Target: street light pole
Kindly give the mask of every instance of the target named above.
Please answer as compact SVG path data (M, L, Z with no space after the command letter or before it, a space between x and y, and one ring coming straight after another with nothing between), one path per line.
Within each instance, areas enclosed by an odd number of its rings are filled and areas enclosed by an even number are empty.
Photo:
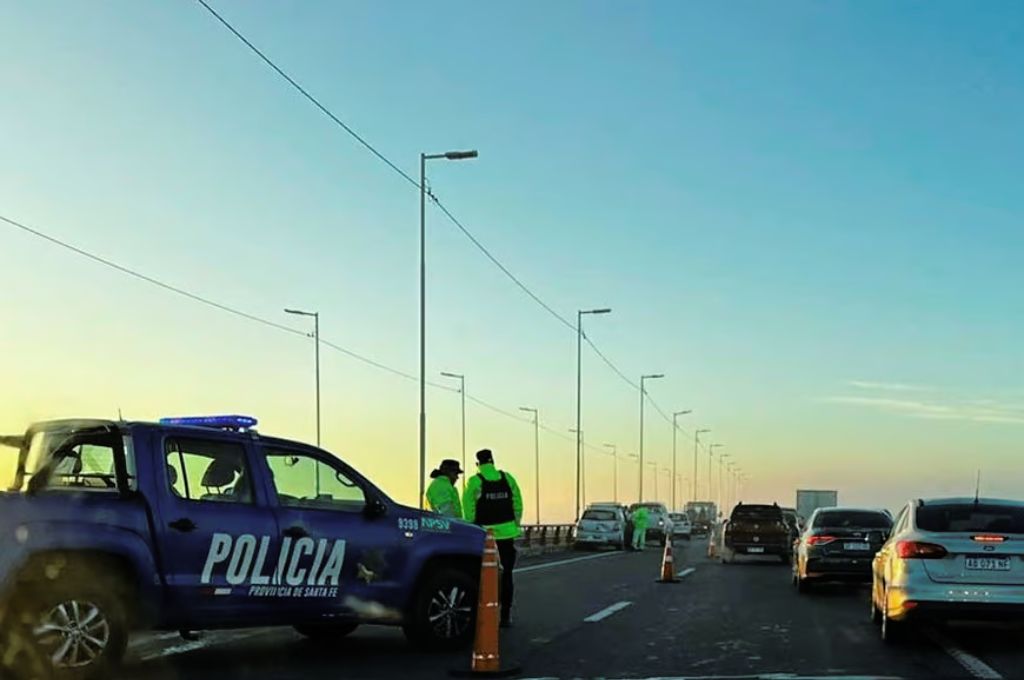
M719 454L719 502L724 511L726 504L726 495L724 486L723 475L724 459L731 455L728 453Z
M696 429L694 435L693 473L692 485L693 487L693 499L696 503L698 499L698 459L699 437L702 433L708 433L712 431L709 429ZM710 496L707 500L711 501Z
M315 344L315 397L316 441L318 449L321 445L321 419L320 396L320 373L319 350L319 312L311 312L295 309L285 308L284 312L288 314L313 318L314 322L314 329L313 336Z
M582 501L582 507L586 508L585 481L585 458L580 456L579 460L580 466L578 472L579 487L580 497ZM585 446L585 434L583 430L570 428L568 432L577 434L576 438L580 446Z
M657 461L650 461L646 464L652 466L654 481L654 492L653 501L658 503L657 482Z
M643 502L643 473L644 433L644 418L645 396L645 381L649 379L659 379L664 377L664 374L648 374L640 376L640 409L639 442L640 476L639 484L638 502Z
M539 414L538 409L529 407L520 407L521 411L527 412L533 414L533 419L535 439L535 515L537 524L541 525L540 514L540 493L539 482L540 478L539 459Z
M582 319L583 315L591 315L606 314L611 312L611 308L599 308L587 310L577 310L577 355L576 410L576 522L580 519L581 501L584 484L582 468L583 464L582 425L581 421L582 413L581 405L582 367L582 342L583 338Z
M717 504L717 499L714 492L713 483L713 462L714 450L723 446L723 444L713 443L708 445L709 463L709 473L708 477L709 483L709 487L708 491L709 501L716 502Z
M618 503L617 492L618 487L617 472L617 447L615 444L605 443L604 447L611 449L613 461L613 502Z
M673 413L672 421L673 429L672 452L672 472L673 478L672 483L671 506L673 510L678 510L676 494L676 479L677 439L678 429L677 420L678 416L692 413L692 410L684 410Z
M459 390L461 405L461 466L464 471L466 468L466 413L465 406L466 402L465 393L465 375L449 372L441 372L441 376L459 380L460 386ZM462 492L465 493L466 476L464 473L461 477Z
M419 403L419 509L425 509L426 450L426 276L425 209L427 192L426 185L426 161L435 159L460 160L475 158L479 155L475 149L470 151L451 151L439 154L420 154L420 274L419 278L420 290L420 326L419 331L420 339Z

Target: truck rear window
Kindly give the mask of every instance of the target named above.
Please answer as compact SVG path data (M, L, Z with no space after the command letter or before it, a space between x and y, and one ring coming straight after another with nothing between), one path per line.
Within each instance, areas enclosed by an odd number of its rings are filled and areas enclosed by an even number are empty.
M890 529L891 521L888 516L881 512L859 511L830 511L828 512L819 512L814 519L814 528L854 528L877 529Z
M735 507L731 515L731 521L751 521L758 520L763 522L768 521L774 521L783 522L782 510L777 506L763 505L744 505Z
M927 505L919 507L916 512L916 524L920 530L933 532L980 532L1024 534L1024 507L986 504L963 503L961 504Z

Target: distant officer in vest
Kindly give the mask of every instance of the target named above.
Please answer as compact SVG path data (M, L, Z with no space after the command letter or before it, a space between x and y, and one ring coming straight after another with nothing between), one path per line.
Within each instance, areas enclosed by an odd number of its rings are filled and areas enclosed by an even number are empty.
M635 509L632 515L632 520L634 525L633 538L633 549L639 551L643 551L646 544L646 532L649 519L648 509L642 505Z
M523 510L523 502L519 487L513 475L495 468L492 451L484 448L476 453L478 473L467 480L464 498L465 520L494 531L502 570L501 593L501 627L511 626L511 610L514 590L513 571L516 560L515 540L520 534L520 526Z
M429 473L433 480L426 491L426 500L431 510L443 516L462 519L462 508L458 492L455 487L459 477L463 472L458 461L450 459L444 459L438 468Z

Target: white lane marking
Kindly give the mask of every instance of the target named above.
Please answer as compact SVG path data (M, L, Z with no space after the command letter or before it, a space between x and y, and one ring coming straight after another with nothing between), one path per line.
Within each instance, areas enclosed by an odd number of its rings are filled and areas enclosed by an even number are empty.
M624 609L633 603L629 601L620 601L601 610L583 619L584 622L594 623L602 620L623 609Z
M692 567L681 570L677 575L677 578L683 578L693 573L697 570Z
M984 680L1000 680L1004 677L998 672L979 658L958 647L945 637L932 630L930 637L937 644L950 656L974 677Z
M631 678L627 680L905 680L898 676L852 675L831 675L823 676L819 675L807 676L788 673L768 673L755 675L711 675L689 676L661 676L642 678ZM556 676L541 676L524 679L527 680L563 680ZM614 680L602 678L599 680Z
M516 568L513 573L523 573L550 568L567 564L588 560L614 556L620 556L624 553L616 552L605 552L562 560L524 567Z
M238 641L266 633L266 629L257 629L234 632L224 635L204 637L198 640L185 642L181 644L169 646L154 652L140 656L139 660L143 662L160 658L164 658L197 650L213 644L223 644Z

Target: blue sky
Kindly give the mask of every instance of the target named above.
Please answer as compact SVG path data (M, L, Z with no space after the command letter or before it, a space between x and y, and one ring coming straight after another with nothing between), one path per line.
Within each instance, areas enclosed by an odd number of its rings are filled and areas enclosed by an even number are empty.
M788 500L795 486L843 486L850 501L885 503L957 486L980 462L1013 483L1024 425L1021 188L1024 152L1024 11L1012 2L700 3L285 3L213 2L217 10L407 172L414 173L419 152L478 147L479 160L431 165L432 187L481 240L563 316L581 307L611 306L614 314L590 321L593 339L628 374L664 371L651 393L666 410L690 408L727 448L753 477L751 495ZM178 285L272 318L286 305L321 309L324 337L407 371L416 372L417 193L274 77L197 4L33 2L0 6L0 212ZM270 431L309 438L308 355L302 341L194 306L6 228L0 230L6 286L0 309L13 322L0 338L6 373L16 377L2 425L16 429L26 418L107 413L117 406L142 418L198 409L257 410ZM574 424L574 336L524 296L435 211L430 214L430 369L467 372L471 393L510 410L531 403L556 430ZM326 443L403 497L415 459L415 387L334 355L325 358ZM636 394L587 354L585 430L628 451L636 448ZM479 409L471 414L471 444L506 450L512 467L527 464L532 442L521 425ZM443 392L431 394L431 457L450 452L457 439L454 398ZM552 485L569 493L571 443L548 435ZM657 419L650 423L649 454L666 463L671 430ZM863 470L896 460L892 480L881 490ZM925 461L938 461L926 485L912 473Z

